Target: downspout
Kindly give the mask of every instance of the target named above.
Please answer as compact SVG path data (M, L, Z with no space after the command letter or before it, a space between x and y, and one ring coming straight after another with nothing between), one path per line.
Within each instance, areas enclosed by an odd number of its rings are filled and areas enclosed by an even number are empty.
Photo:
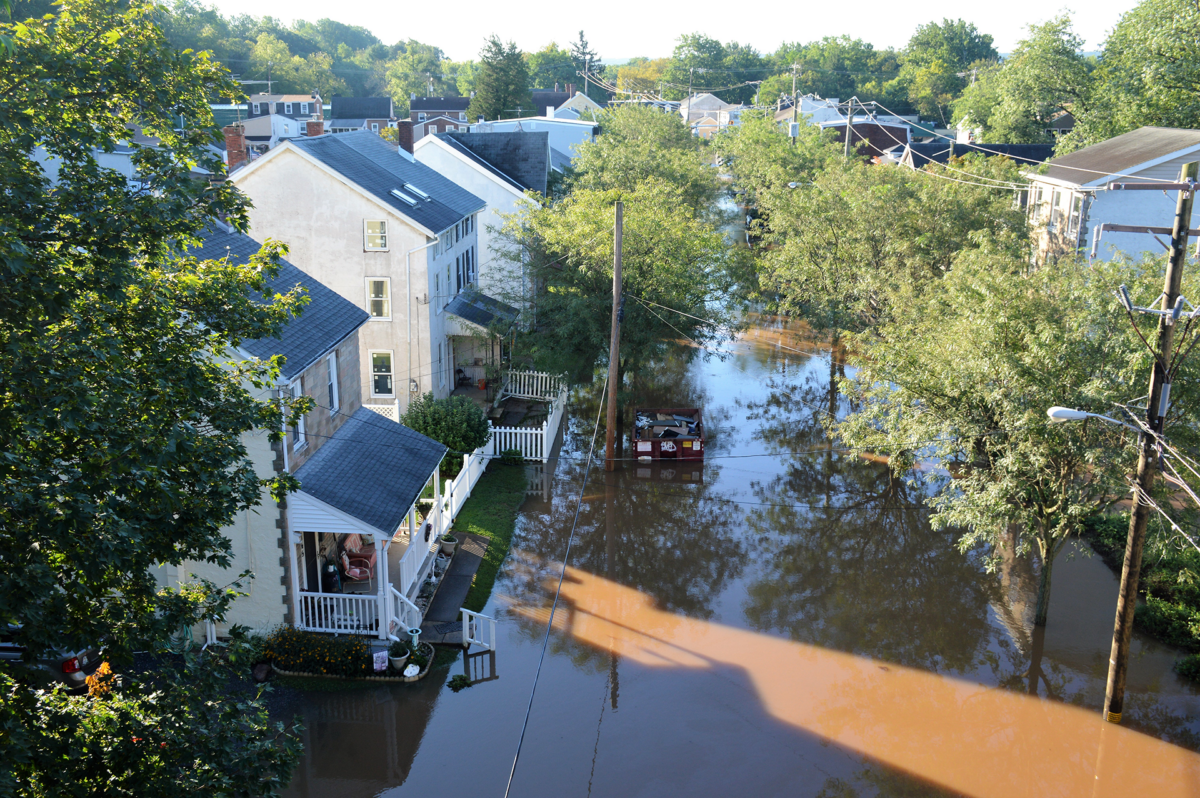
M406 254L406 319L408 351L408 373L411 384L413 370L412 349L412 310L414 298L411 289L411 254L432 247L440 241L440 237L436 237L433 241L419 247L409 250Z
M281 424L281 430L283 434L283 438L281 442L281 447L283 452L284 466L284 474L290 473L290 469L288 453L287 428L286 418ZM282 401L284 389L289 384L281 378L276 383L277 397L280 401L282 411Z

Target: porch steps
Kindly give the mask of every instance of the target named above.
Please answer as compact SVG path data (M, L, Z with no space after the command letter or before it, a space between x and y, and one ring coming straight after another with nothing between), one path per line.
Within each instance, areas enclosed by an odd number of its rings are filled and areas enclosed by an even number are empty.
M476 535L456 533L461 541L447 571L441 580L423 620L421 638L423 642L448 645L461 645L462 638L461 608L469 591L473 578L481 563L489 543L488 538Z

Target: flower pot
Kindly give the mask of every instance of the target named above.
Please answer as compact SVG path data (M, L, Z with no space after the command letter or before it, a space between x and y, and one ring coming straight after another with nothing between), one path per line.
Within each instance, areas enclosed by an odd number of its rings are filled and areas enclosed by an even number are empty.
M392 669L397 672L402 672L405 665L410 655L406 653L403 657L396 657L388 656L389 664Z
M480 390L485 390L487 386L487 382L485 378L479 378L477 381L477 388Z
M454 551L457 541L455 540L447 540L443 539L440 544L442 553L448 555L452 555Z

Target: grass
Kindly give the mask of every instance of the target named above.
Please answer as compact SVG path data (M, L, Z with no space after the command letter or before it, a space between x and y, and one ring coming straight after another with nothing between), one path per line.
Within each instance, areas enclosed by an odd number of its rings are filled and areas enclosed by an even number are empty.
M455 521L451 531L459 535L466 533L479 535L489 539L488 547L463 605L466 609L476 612L481 611L488 601L499 569L510 548L518 512L526 496L527 478L523 465L510 465L495 460L480 479Z
M1135 614L1135 626L1156 639L1191 653L1175 665L1177 672L1191 679L1200 680L1200 554L1193 550L1166 546L1151 530L1148 534L1139 581L1139 592L1145 595L1146 603L1138 607ZM1088 523L1084 535L1094 549L1117 574L1121 572L1129 521L1128 513L1119 513L1097 518Z

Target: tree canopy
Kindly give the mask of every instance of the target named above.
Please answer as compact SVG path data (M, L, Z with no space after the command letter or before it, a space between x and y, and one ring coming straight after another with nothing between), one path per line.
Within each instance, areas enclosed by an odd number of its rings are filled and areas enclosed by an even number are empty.
M490 120L514 118L534 110L529 85L528 67L521 53L513 42L503 44L498 37L492 36L487 41L484 48L480 53L479 69L475 79L475 95L472 99L468 111L468 115L472 120L481 117Z

